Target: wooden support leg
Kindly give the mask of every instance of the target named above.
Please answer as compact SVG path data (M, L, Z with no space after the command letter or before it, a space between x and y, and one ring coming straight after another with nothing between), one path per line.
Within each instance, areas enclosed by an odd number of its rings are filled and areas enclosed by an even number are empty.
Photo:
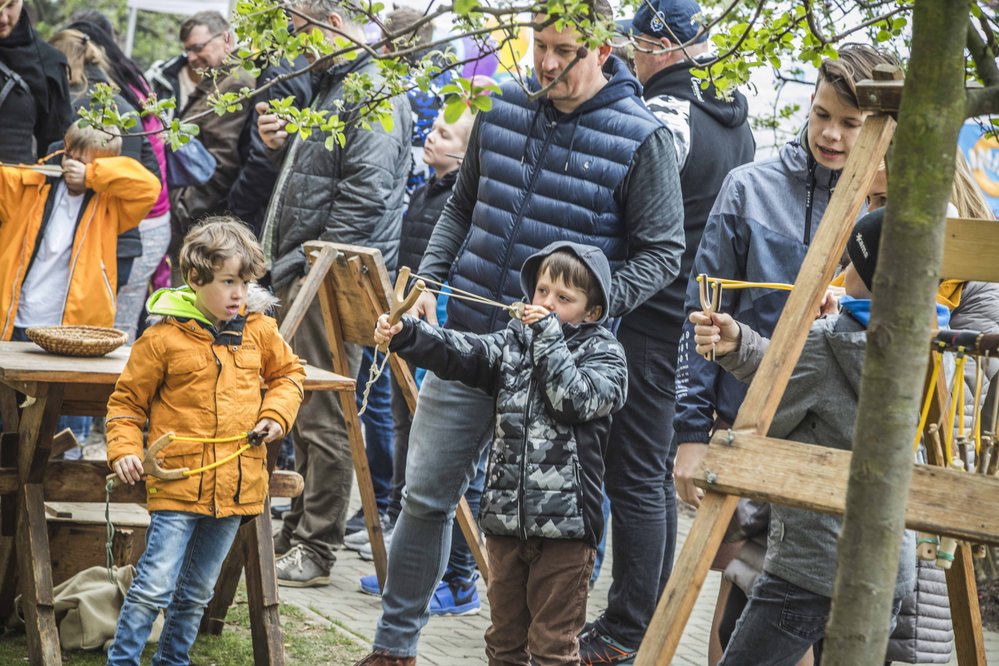
M982 631L982 620L977 592L971 549L967 543L961 542L958 546L952 566L946 573L947 584L958 664L962 666L986 666L987 662Z
M22 607L25 619L29 658L32 664L53 666L61 664L61 653L57 625L54 617L51 568L43 493L41 484L26 484L21 490L17 532L18 549L20 553L18 566L22 588Z
M246 550L246 582L251 624L251 631L255 664L267 664L273 666L284 666L285 656L279 610L279 593L276 576L269 502L267 502L263 513L244 527L247 531Z
M350 443L352 457L366 524L372 548L372 555L380 588L384 588L387 571L387 558L373 486L364 445L354 392L339 391L338 395ZM326 331L332 357L333 372L346 376L352 376L344 347L342 325L331 280L326 280L320 290L321 303ZM339 268L334 261L334 271Z
M236 592L246 559L246 544L248 540L247 535L251 525L247 524L240 527L227 557L223 564L219 577L216 583L214 595L203 615L200 628L200 632L212 635L220 635L223 630L227 613ZM265 511L270 509L265 506Z
M477 523L466 500L463 496L459 501L456 511L459 526L472 553L484 582L488 584L490 575L487 556L484 550Z
M701 590L711 564L721 544L729 522L735 511L739 498L731 495L723 495L709 491L705 495L697 512L695 520L644 637L635 661L635 666L669 666L679 644L682 633Z

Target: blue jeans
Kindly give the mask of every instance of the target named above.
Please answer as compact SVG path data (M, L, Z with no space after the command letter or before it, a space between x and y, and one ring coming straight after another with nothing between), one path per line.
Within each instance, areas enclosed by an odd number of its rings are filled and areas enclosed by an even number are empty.
M360 417L364 427L366 453L378 509L380 513L385 513L388 508L392 488L393 468L393 420L391 400L392 384L390 369L387 364L383 372L371 387L369 393L366 412ZM374 354L373 348L364 347L362 356L360 369L357 376L356 393L356 403L360 410ZM382 359L381 353L378 359L379 364Z
M382 598L382 615L376 628L374 647L398 656L416 656L420 631L429 618L428 607L435 588L443 575L450 556L453 518L457 504L475 475L482 453L491 444L494 416L494 399L485 393L456 382L442 380L432 373L428 373L423 383L411 430L402 508L390 546L387 581Z
M719 666L740 666L746 664L766 664L770 666L795 666L809 649L814 646L815 663L819 663L821 658L821 645L830 611L831 598L811 592L779 577L764 572L757 578L748 603L735 627ZM889 633L894 629L900 604L900 599L893 605Z
M139 665L139 659L154 623L161 609L166 608L165 622L152 663L156 666L168 666L190 664L188 653L196 638L203 614L214 593L214 588L224 560L229 552L241 522L240 515L222 518L177 511L153 511L146 537L146 548L137 566L137 574L129 589L120 613L114 639L108 654L108 666Z

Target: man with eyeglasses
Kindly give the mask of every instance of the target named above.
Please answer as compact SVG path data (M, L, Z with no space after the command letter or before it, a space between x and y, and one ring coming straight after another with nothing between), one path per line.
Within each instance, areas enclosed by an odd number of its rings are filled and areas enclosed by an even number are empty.
M212 112L210 100L217 94L229 93L255 87L255 79L241 67L232 67L227 58L235 46L235 38L226 19L219 12L205 11L194 14L182 23L179 34L185 54L174 60L183 60L183 64L163 68L161 77L151 77L158 99L174 96L178 100L175 113L183 121L199 126L198 139L217 161L216 169L210 180L200 185L170 190L172 226L171 256L175 255L181 240L193 222L207 215L217 214L228 210L227 196L240 171L241 163L239 144L242 130L250 111L250 105L244 103L242 109L219 116ZM170 90L161 90L162 78L172 85Z

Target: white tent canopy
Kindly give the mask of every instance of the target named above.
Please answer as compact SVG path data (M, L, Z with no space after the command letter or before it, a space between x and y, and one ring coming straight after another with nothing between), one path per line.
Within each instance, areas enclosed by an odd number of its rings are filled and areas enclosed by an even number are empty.
M229 16L233 5L235 4L235 0L128 0L129 13L127 31L124 52L131 57L134 40L136 21L138 11L147 11L176 14L187 16L201 11L216 10L224 16Z

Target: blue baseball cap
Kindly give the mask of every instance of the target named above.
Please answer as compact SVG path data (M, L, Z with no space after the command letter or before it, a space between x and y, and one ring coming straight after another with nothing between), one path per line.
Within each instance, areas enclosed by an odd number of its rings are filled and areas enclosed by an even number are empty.
M707 39L707 31L702 32L697 36L703 24L693 19L703 11L695 0L643 0L631 23L632 32L636 34L644 34L656 37L664 37L675 43L689 43L697 37L695 43L700 43Z

